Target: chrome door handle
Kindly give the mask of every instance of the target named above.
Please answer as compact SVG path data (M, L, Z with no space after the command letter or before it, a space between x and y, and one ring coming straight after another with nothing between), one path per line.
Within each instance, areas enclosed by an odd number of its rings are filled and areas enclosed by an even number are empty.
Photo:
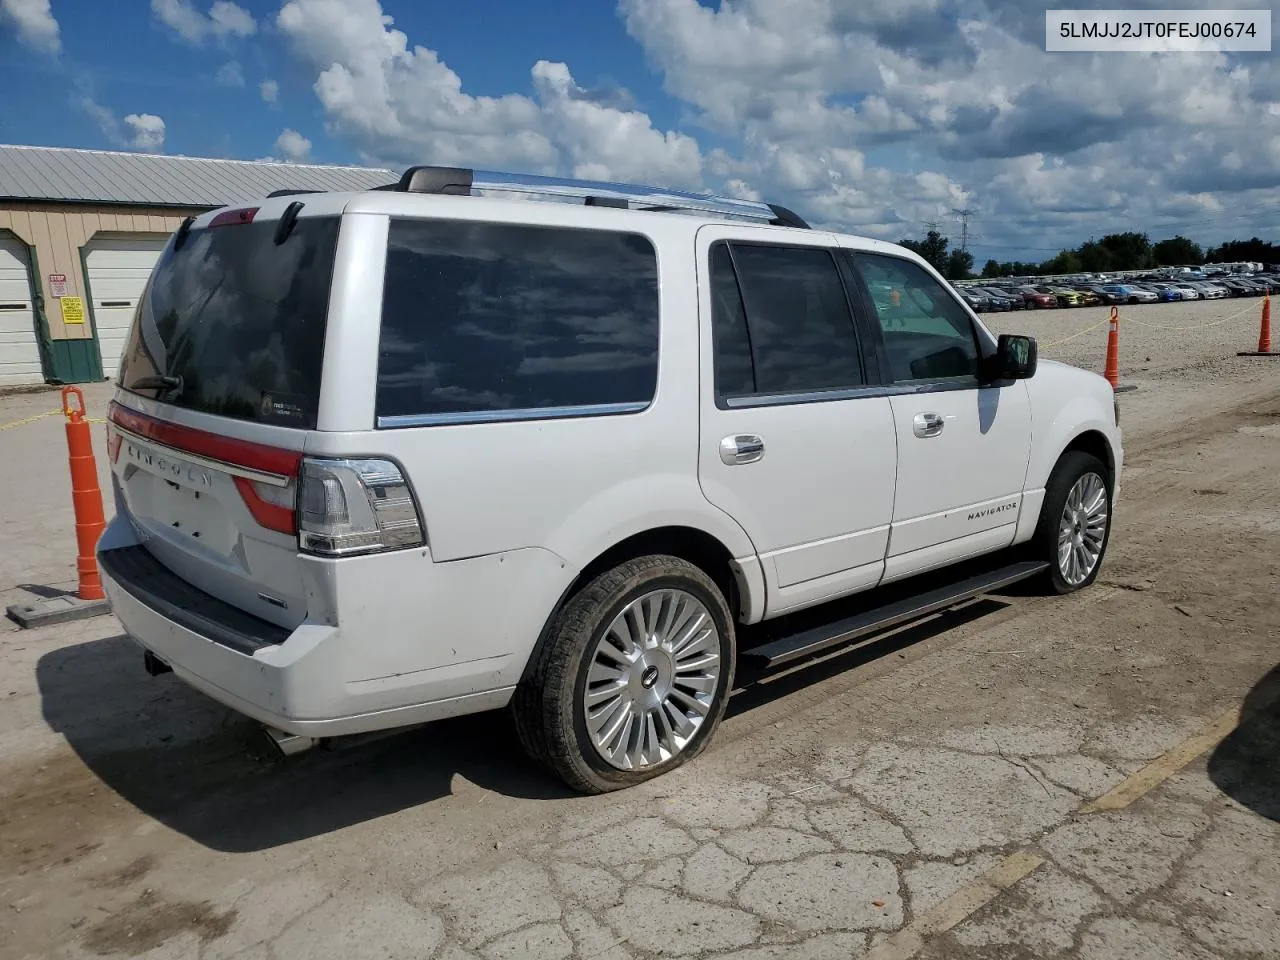
M935 413L922 413L915 416L913 426L914 435L918 438L931 438L940 435L946 422L943 417Z
M730 436L723 438L720 444L720 459L727 465L739 465L753 463L762 459L764 455L764 443L761 437L747 434Z

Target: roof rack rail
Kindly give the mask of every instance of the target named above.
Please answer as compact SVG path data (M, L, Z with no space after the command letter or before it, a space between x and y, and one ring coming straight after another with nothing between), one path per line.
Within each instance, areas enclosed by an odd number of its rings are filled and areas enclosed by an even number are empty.
M580 199L587 205L653 211L684 211L714 214L783 226L809 229L809 225L793 211L779 205L757 201L668 190L651 186L506 173L440 166L413 166L406 170L398 182L373 189L399 192L467 196L489 191L568 199Z
M321 193L326 191L312 189L278 189L267 193L267 199L289 196Z

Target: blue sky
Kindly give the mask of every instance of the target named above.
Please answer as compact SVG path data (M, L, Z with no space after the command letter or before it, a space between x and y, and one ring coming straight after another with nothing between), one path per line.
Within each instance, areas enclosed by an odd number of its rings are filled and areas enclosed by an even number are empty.
M1280 231L1280 67L1274 54L1048 54L1044 48L1044 4L1015 0L601 0L488 0L466 4L409 0L0 0L0 142L396 166L427 162L638 181L771 199L796 209L815 223L893 240L920 235L930 221L958 239L957 208L971 208L971 251L976 257L1035 259L1114 230L1145 229L1156 239L1182 231L1207 244L1254 233L1273 240ZM1178 7L1177 0L1127 0L1126 7ZM1072 6L1118 6L1101 0L1077 0Z
M51 11L59 24L62 52L56 59L21 42L15 30L0 31L0 83L6 91L24 90L23 97L0 97L0 141L104 149L118 148L79 104L86 95L121 116L152 113L165 119L167 153L254 158L269 155L283 127L290 127L312 141L315 162L352 163L360 158L347 142L326 135L323 111L312 89L316 76L294 62L273 22L281 3L241 0L237 4L254 18L257 27L251 36L189 42L155 15L146 0L52 0ZM572 60L586 87L621 87L632 92L654 119L669 125L679 120L679 105L662 93L660 80L645 64L643 51L630 39L614 8L600 0L559 0L555 3L485 0L483 16L460 16L458 4L389 1L382 6L409 37L440 50L473 94L495 96L529 87L529 66L539 59ZM259 84L269 79L278 83L278 104L263 102ZM239 65L220 81L219 73L230 62ZM191 3L195 11L207 14L209 3Z

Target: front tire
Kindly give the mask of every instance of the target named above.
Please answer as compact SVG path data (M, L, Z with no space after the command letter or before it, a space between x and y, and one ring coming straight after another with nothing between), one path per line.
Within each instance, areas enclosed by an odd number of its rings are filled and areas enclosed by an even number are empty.
M595 577L565 603L552 620L512 703L518 735L528 755L581 793L601 793L628 787L664 774L697 756L705 747L725 712L736 666L733 621L723 593L705 572L679 557L656 555L629 560Z
M1056 594L1068 594L1091 585L1098 576L1109 540L1112 516L1112 493L1109 472L1098 458L1077 449L1063 454L1050 479L1037 530L1032 543L1032 555L1051 564L1045 580Z

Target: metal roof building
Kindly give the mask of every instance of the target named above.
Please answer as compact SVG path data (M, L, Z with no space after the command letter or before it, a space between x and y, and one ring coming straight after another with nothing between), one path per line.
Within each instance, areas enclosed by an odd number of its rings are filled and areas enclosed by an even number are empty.
M216 159L0 144L0 387L43 382L85 382L113 376L133 313L151 269L169 237L186 216L223 205L252 200L278 189L341 191L367 189L395 181L397 174L387 169Z

